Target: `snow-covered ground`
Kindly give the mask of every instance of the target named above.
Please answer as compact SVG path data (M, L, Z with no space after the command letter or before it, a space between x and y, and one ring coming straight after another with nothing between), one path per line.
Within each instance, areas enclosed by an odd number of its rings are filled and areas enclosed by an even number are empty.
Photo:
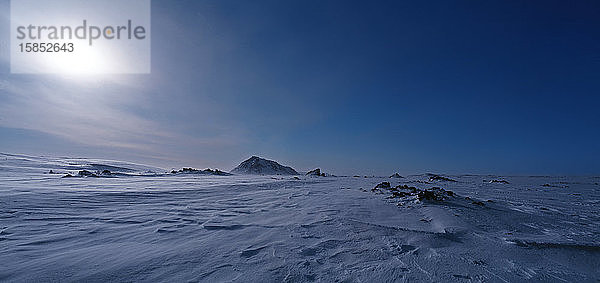
M45 158L0 154L0 281L50 282L55 281L146 281L154 282L221 281L261 282L280 281L354 281L371 282L394 281L460 281L515 282L528 280L550 282L599 282L600 272L600 177L549 177L445 176L458 182L431 180L429 175L408 176L404 178L324 177L260 176L225 176L166 174L158 168L112 161L65 158ZM417 202L390 197L388 192L370 191L384 180L394 186L404 184L422 189L440 187L456 193L446 200ZM127 174L108 177L61 178L68 172L76 175L78 170L106 170Z

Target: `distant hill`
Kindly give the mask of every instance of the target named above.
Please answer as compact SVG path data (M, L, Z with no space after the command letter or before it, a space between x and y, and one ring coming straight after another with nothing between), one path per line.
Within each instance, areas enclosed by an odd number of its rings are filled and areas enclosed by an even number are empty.
M171 174L186 174L207 175L228 176L232 175L232 174L218 170L218 169L213 170L209 168L204 170L200 170L192 168L184 168L176 172L175 170L171 171Z
M319 168L312 170L305 174L308 176L312 176L329 177L335 177L335 175L327 174L329 173L322 172L320 168Z
M164 173L165 169L134 163L121 161L85 158L61 157L39 156L33 156L18 154L0 153L0 172L5 171L27 173L46 173L51 170L56 173L75 172L85 170L92 172L100 172L107 170L113 173L134 174Z
M305 174L308 176L321 176L325 177L326 176L325 173L321 173L321 169L320 168L316 168L318 169L315 169Z
M277 162L261 158L256 156L252 156L252 157L242 163L230 172L236 174L268 175L300 175L297 171L290 167L281 165Z

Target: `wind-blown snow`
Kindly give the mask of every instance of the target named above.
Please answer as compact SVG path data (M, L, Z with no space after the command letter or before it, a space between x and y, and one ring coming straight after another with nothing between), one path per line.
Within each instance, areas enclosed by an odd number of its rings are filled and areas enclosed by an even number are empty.
M407 176L403 179L377 178L324 178L268 176L136 175L114 178L63 178L59 175L44 174L46 170L69 172L100 162L82 159L75 165L69 165L60 160L3 155L0 160L0 281L166 281L170 282L201 281L213 282L228 281L259 282L282 281L356 281L371 282L394 281L468 281L511 282L528 280L550 282L595 282L600 279L600 219L598 215L600 203L600 177L542 177L446 176L458 182L436 181L429 183L430 175ZM404 202L370 190L385 180L393 186L405 184L423 189L438 186L457 194L445 201ZM109 165L131 169L138 166L124 163ZM147 172L145 168L135 168L136 172ZM491 180L506 180L509 184L495 182Z
M117 173L142 173L146 174L153 173L164 173L164 169L143 165L120 161L83 158L76 158L66 157L62 158L52 157L42 157L21 155L0 153L0 173L4 172L25 173L46 173L52 170L58 173L63 173L69 171L87 170L92 171L99 171L108 170Z

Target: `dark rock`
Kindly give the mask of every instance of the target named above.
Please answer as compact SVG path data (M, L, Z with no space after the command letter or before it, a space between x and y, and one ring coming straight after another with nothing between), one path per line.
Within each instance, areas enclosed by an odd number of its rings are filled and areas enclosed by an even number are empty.
M509 182L505 180L492 180L488 182L491 183L496 183L505 184L509 184Z
M410 195L410 193L404 192L394 191L393 193L392 191L392 196L390 197L394 198L398 197L400 198L405 197Z
M411 193L416 193L418 189L415 187L410 187L407 185L399 185L397 186L393 189L397 191L400 190L409 191Z
M455 193L436 187L430 189L417 192L417 196L419 200L426 200L441 201L446 200L449 196L453 196L454 194Z
M320 168L319 168L312 170L305 174L308 176L318 176L325 177L326 175L326 174L321 172Z
M388 178L404 178L404 177L397 173L395 173Z
M216 169L213 171L213 175L224 176L228 176L232 175L232 174L222 171L218 169Z
M383 182L377 185L376 186L375 188L389 189L391 186L392 185L388 182Z
M98 177L97 175L89 171L85 170L82 170L78 172L78 176L83 177Z
M374 187L374 188L370 190L373 192L379 191L377 192L384 193L380 190L383 189L390 189L391 187L390 183L388 182L382 182Z
M300 178L296 176L295 175L293 179L296 180L300 180Z
M104 170L109 170L112 172L125 172L132 173L136 171L136 170L129 168L122 167L118 166L113 166L104 164L92 163L91 165L90 163L91 169L89 170L93 169L98 172L100 172Z
M74 176L68 173L68 174L65 175L61 178L73 178Z
M413 197L421 201L427 200L434 201L442 201L454 196L455 196L454 192L445 190L438 187L434 187L430 189L422 190L415 187L410 187L407 185L399 185L395 187L391 187L390 182L382 182L373 188L372 191L382 193L387 189L391 194L388 198L400 198Z
M177 172L178 171L173 170L171 173L175 174L176 173L192 174L205 175L229 176L233 174L231 174L223 171L221 171L217 169L213 170L209 168L208 168L204 170L200 170L192 168L182 168L182 169Z
M440 181L456 182L458 181L449 178L434 174L429 174L429 182Z
M103 170L101 173L101 175L111 175L112 174L111 171L107 170Z
M483 202L479 201L472 201L472 204L480 206L484 206L485 204Z

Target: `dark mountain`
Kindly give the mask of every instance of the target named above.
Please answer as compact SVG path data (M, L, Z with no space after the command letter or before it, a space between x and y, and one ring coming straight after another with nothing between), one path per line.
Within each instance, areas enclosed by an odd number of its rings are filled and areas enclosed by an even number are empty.
M256 156L252 156L252 157L242 163L230 172L236 174L270 175L299 175L297 171L290 167L281 165L277 162L261 158Z

